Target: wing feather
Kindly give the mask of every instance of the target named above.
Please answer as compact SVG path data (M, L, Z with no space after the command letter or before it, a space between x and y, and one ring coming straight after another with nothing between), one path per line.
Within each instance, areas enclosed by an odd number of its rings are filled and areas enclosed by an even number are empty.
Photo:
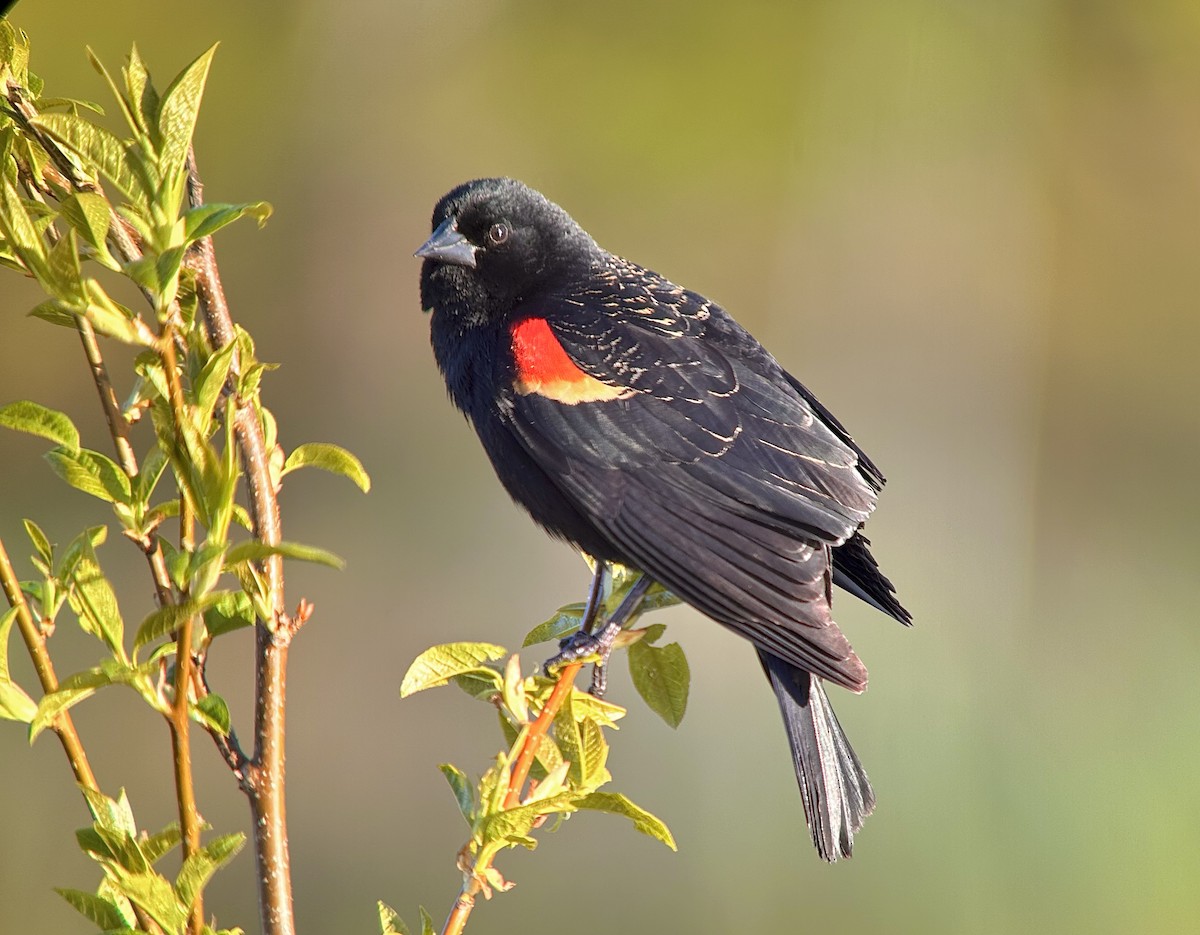
M866 687L866 670L832 619L830 608L834 549L853 538L876 504L877 473L837 423L724 311L696 295L643 275L629 282L619 276L604 295L540 305L532 313L545 318L572 362L594 379L633 391L612 399L567 405L536 393L511 396L502 406L502 417L525 450L612 545L614 553L638 566L689 603L776 657L857 691Z

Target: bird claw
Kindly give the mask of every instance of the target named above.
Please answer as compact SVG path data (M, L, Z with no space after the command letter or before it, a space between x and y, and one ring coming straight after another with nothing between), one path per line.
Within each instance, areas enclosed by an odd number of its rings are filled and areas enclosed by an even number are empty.
M595 661L590 692L594 697L603 697L607 687L607 665L615 640L621 629L619 624L615 625L610 624L597 634L580 631L560 641L560 652L545 663L544 668L549 672L554 668L595 657Z

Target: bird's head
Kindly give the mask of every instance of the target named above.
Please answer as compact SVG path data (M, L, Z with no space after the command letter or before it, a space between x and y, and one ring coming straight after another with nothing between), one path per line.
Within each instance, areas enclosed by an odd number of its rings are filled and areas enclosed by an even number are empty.
M506 314L522 300L584 273L602 253L595 243L563 209L523 183L507 178L484 178L461 184L441 198L434 210L432 220L433 234L414 254L424 260L421 277L422 308L434 310L469 307L490 317Z

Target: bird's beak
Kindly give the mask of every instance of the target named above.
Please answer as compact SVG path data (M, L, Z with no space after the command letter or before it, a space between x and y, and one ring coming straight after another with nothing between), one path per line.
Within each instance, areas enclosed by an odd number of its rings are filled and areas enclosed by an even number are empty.
M466 239L457 229L457 219L452 216L441 223L428 240L415 252L414 256L435 261L474 268L476 264L475 255L477 248Z

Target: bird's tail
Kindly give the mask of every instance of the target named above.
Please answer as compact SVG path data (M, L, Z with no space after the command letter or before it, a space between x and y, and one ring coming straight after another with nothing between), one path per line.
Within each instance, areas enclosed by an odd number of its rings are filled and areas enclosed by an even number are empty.
M760 650L759 656L778 700L787 732L808 825L820 856L828 861L851 856L854 835L874 808L875 797L867 776L840 725L819 679L805 671Z

